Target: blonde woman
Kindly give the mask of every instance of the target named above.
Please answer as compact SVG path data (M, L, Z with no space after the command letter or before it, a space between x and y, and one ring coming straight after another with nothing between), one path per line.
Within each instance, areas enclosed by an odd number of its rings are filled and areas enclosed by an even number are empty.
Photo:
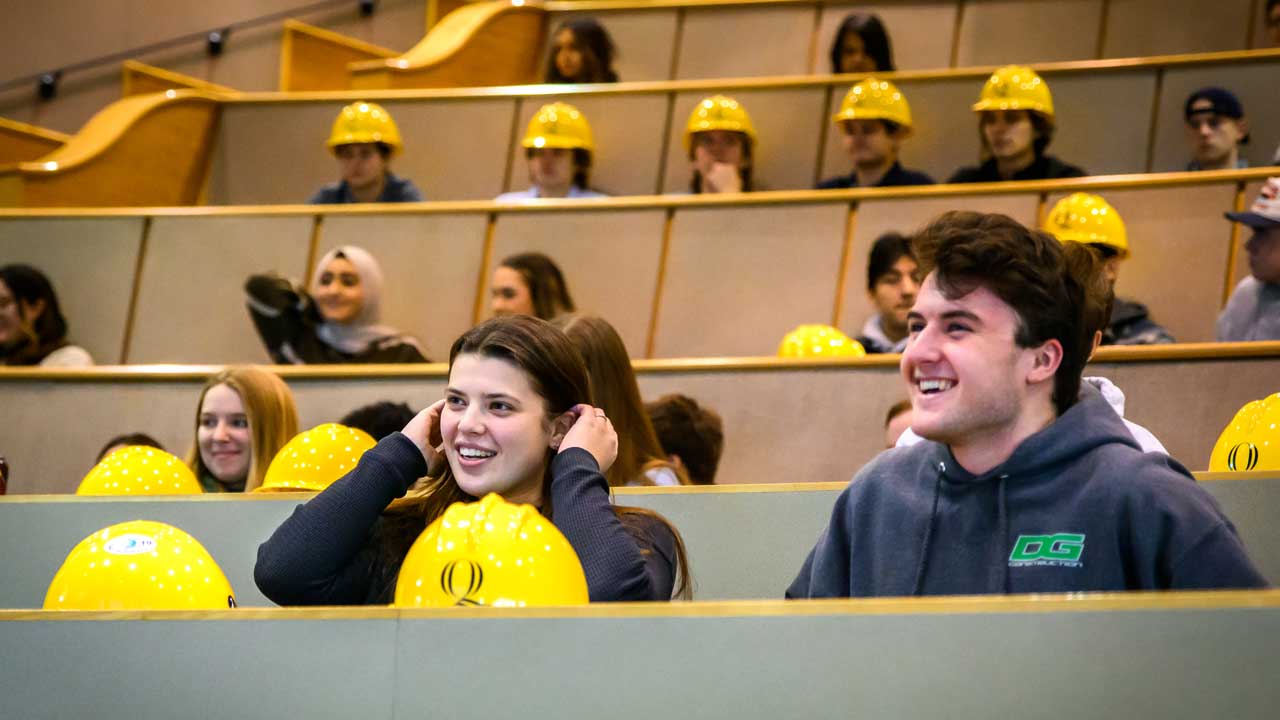
M261 485L268 466L276 454L298 431L296 406L291 392L282 379L268 370L256 367L231 367L212 376L203 387L197 407L194 445L188 456L187 463L198 478L205 492L248 492Z

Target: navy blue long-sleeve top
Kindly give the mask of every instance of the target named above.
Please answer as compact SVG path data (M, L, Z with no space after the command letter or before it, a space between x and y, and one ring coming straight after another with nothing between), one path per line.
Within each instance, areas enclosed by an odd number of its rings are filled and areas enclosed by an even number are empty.
M417 446L401 433L393 433L363 455L355 469L300 507L259 548L254 574L257 586L270 599L280 605L390 604L399 570L407 550L426 525L422 515L383 515L384 509L428 472L425 460ZM593 455L579 447L559 452L552 460L551 504L554 524L565 535L579 556L587 581L591 601L670 600L676 571L675 536L664 522L648 516L630 516L624 524L611 507L608 485Z

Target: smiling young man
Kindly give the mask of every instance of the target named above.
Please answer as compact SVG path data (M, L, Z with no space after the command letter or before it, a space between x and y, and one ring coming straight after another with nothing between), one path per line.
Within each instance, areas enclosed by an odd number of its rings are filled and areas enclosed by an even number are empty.
M900 364L912 403L912 429L928 441L884 452L862 469L837 501L829 524L786 594L792 598L1264 587L1267 583L1248 558L1233 526L1183 467L1166 456L1144 452L1103 397L1080 383L1093 344L1086 319L1101 278L1097 260L1085 247L1061 245L1047 234L1031 231L1005 216L955 212L943 215L914 239L915 254L926 276L909 321L910 339Z

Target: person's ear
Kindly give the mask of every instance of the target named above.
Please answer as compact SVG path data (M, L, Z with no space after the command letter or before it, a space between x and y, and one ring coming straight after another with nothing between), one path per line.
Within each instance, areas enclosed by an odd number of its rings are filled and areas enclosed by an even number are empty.
M1102 330L1096 330L1094 335L1090 352L1090 359L1092 359L1093 355L1102 343L1103 335Z
M1027 383L1036 384L1047 380L1052 381L1064 358L1064 351L1060 342L1056 339L1050 339L1038 347L1029 350L1033 353L1033 364L1027 376Z
M566 411L555 418L552 422L551 434L548 443L549 447L553 450L558 450L561 443L575 422L577 418L576 414L571 411Z
M1250 125L1249 124L1248 118L1241 118L1236 121L1239 134L1238 142L1242 139L1248 137Z

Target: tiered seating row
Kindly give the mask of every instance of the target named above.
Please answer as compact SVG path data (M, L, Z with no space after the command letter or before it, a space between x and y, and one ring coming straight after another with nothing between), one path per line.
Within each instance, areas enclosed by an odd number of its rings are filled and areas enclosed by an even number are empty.
M690 170L681 139L689 112L700 99L714 92L730 92L749 109L761 139L755 158L755 177L769 189L808 189L820 178L849 173L849 163L830 120L853 78L794 80L776 79L618 85L608 89L551 95L546 87L521 91L495 90L415 91L409 96L381 91L369 93L389 109L401 127L407 149L394 165L397 172L415 180L431 200L488 199L503 191L528 187L523 151L515 141L539 106L558 98L579 106L592 123L597 145L592 183L615 196L688 191ZM1181 170L1189 162L1181 105L1191 92L1206 85L1227 84L1239 95L1252 120L1252 141L1244 151L1253 166L1267 165L1280 139L1280 107L1274 101L1274 79L1280 71L1280 50L1117 62L1067 63L1041 68L1054 93L1059 129L1050 151L1098 175ZM248 95L224 102L208 200L215 205L301 202L336 171L321 143L340 107L357 97L349 93ZM900 75L897 82L911 103L916 135L903 144L902 161L944 182L956 168L977 162L979 149L977 122L970 110L990 68Z
M24 652L0 683L8 707L24 719L72 717L88 706L102 717L168 717L178 708L217 708L221 716L402 717L537 717L642 720L674 711L691 718L851 717L884 715L967 719L1060 717L1065 706L1089 718L1113 715L1117 708L1139 708L1144 716L1176 720L1210 716L1263 719L1274 710L1274 688L1262 678L1280 662L1280 591L1256 591L1126 596L848 601L803 603L656 604L547 609L459 609L399 611L387 609L244 610L188 613L0 613L0 642ZM58 671L88 666L91 672Z
M151 519L181 527L202 542L226 574L242 606L272 605L254 585L252 573L258 547L307 495L287 497L207 497L199 499L30 497L0 499L0 540L20 550L6 560L6 581L0 588L0 608L39 608L51 577L74 544L102 527L132 519ZM617 503L657 510L679 527L688 550L697 600L780 599L829 519L834 502L847 483L812 484L651 490L635 488L618 490ZM1249 479L1202 479L1203 487L1212 494L1232 520L1260 571L1270 579L1280 578L1280 479L1273 473L1248 473Z
M642 361L636 364L641 394L651 399L670 392L683 392L716 409L724 419L726 446L717 477L719 483L845 481L882 449L884 411L906 395L894 355L820 366L774 359ZM72 493L106 439L124 432L149 432L171 451L184 455L193 443L198 390L216 367L143 368L71 372L0 369L0 392L6 407L23 408L20 421L0 426L0 449L11 465L10 493ZM1280 343L1102 350L1085 374L1109 377L1127 394L1126 416L1151 430L1177 459L1193 469L1206 469L1216 436L1242 405L1275 390L1274 379L1280 376ZM361 405L390 398L420 409L443 396L445 366L346 366L279 369L296 397L302 428L332 421Z
M1266 170L941 188L762 194L732 198L651 198L553 203L531 208L469 203L366 208L314 207L113 211L13 211L0 213L0 258L38 265L51 276L71 323L71 336L103 363L227 363L266 360L244 308L243 282L250 274L274 270L296 279L309 277L309 267L326 249L343 244L361 244L381 260L387 278L383 320L423 339L430 357L443 358L452 339L487 314L487 281L495 264L511 252L544 251L563 265L580 308L603 315L618 327L633 357L770 355L784 332L803 322L833 322L856 336L869 313L865 292L865 260L873 240L887 230L910 232L949 208L1001 212L1032 226L1048 204L1075 188L1104 193L1125 219L1134 255L1123 267L1118 293L1148 303L1155 317L1184 342L1213 340L1213 319L1235 281L1242 277L1244 252L1232 252L1235 229L1221 215L1253 195ZM1167 262L1178 257L1177 283Z

